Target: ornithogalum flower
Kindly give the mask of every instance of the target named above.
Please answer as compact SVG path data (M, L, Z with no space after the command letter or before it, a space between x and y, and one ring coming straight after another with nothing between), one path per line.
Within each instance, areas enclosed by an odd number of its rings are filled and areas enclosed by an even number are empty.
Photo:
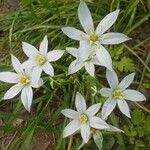
M77 58L70 64L68 71L68 74L72 74L78 71L83 67L85 67L86 71L92 76L94 77L95 70L95 66L93 65L104 65L98 61L97 57L93 51L89 48L89 46L81 44L79 48L79 49L74 48L70 47L66 48L67 52L71 54L73 56Z
M104 32L108 30L115 22L118 16L119 12L119 10L117 10L113 12L110 13L101 20L96 29L95 31L94 29L94 25L91 14L85 2L81 1L78 10L78 16L81 24L85 32L83 32L79 30L72 27L66 27L62 28L62 30L64 33L65 34L72 39L84 42L84 43L95 47L95 49L94 49L99 60L99 61L103 62L108 69L112 70L112 61L110 56L106 49L101 45L114 44L119 44L126 41L130 39L125 35L121 33L113 33L115 32L105 33L104 35Z
M102 131L117 132L125 132L123 131L122 130L118 128L108 124L108 127L106 129L102 130L91 128L91 131L90 138L94 138L93 139L99 150L101 150L103 146L103 138ZM86 143L83 141L78 150L80 150Z
M85 100L81 94L77 92L75 100L75 104L77 111L70 109L66 109L62 110L62 114L71 119L73 119L65 128L63 133L63 137L66 137L71 135L75 133L76 132L80 131L84 142L87 143L90 137L91 129L91 128L98 129L104 129L108 127L107 123L103 120L95 115L99 110L101 105L100 103L92 105L92 106L87 109L86 105Z
M14 97L19 93L21 92L21 100L24 106L27 111L30 111L33 97L33 92L32 87L35 88L36 88L40 87L43 83L42 79L41 78L38 82L38 84L36 84L33 82L33 78L31 74L31 70L27 69L23 70L22 68L21 70L21 65L19 61L15 56L11 55L12 65L13 66L16 73L14 72L0 72L0 80L7 83L16 84L10 88L5 94L3 98L4 99L10 99Z
M54 70L50 62L52 62L56 61L61 58L64 52L63 50L55 50L48 52L48 42L47 37L46 35L40 45L39 50L39 51L33 46L25 42L22 42L22 46L24 53L30 58L22 64L22 68L32 68L32 72L34 77L34 82L37 82L39 79L41 75L42 71L43 71L47 74L51 76L54 76Z
M118 78L115 72L107 70L106 73L107 80L110 86L110 88L103 88L100 90L100 94L105 97L109 97L108 98L105 102L102 108L102 118L108 118L106 117L112 112L116 105L117 103L121 112L125 115L130 118L130 114L128 105L126 101L124 100L137 101L142 101L146 100L145 96L141 93L135 90L131 89L125 89L131 84L134 79L135 73L132 73L128 75L119 83Z

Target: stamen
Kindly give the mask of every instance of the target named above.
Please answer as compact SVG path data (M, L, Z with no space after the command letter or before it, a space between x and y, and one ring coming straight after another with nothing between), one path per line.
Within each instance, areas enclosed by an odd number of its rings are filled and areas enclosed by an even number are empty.
M112 93L112 97L115 99L123 99L123 92L120 90L114 90Z
M95 34L94 34L90 36L90 40L93 42L99 41L98 40L98 36Z
M44 56L40 54L38 54L35 59L36 63L39 65L43 65L44 64L46 60Z
M83 124L87 122L88 120L88 119L87 115L83 114L82 113L79 117L79 120L81 124Z
M21 75L19 78L18 82L23 85L25 85L29 83L30 81L29 77L25 75Z

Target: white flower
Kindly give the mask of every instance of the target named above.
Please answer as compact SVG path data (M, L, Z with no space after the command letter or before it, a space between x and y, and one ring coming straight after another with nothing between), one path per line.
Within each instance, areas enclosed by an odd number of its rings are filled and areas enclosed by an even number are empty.
M25 42L22 42L22 46L24 53L30 58L22 64L22 68L32 68L32 72L34 77L34 82L37 82L39 79L41 75L42 71L43 71L47 74L51 76L54 76L54 70L50 62L56 61L61 58L64 52L63 50L55 50L48 52L48 42L47 37L46 35L40 45L39 50L39 51L33 46Z
M91 131L90 138L94 138L93 139L99 150L101 150L103 146L103 136L101 130L96 129L92 128ZM104 128L105 131L114 132L125 132L120 129L111 125L106 124L109 126L105 129ZM80 150L86 143L83 141L81 145L79 146L78 150Z
M62 30L64 33L65 34L72 39L85 42L85 44L94 45L97 57L98 57L99 61L103 61L103 63L108 69L112 70L112 61L110 56L108 52L102 45L113 44L119 44L126 41L130 39L130 38L125 35L121 33L113 33L115 32L105 33L104 35L104 32L108 30L115 22L118 16L119 12L119 10L117 10L113 12L110 13L101 20L96 29L95 31L92 17L90 12L86 4L82 1L81 0L78 10L78 16L81 24L85 32L83 32L79 30L72 27L66 27L62 28Z
M7 83L16 84L10 88L5 94L3 98L4 99L10 99L14 97L20 93L21 91L21 100L26 110L30 112L30 110L32 102L33 96L33 92L32 87L36 88L40 87L43 83L42 79L39 80L38 84L35 84L33 81L33 77L31 75L31 70L27 69L24 71L25 70L21 69L21 65L19 61L15 56L11 55L12 65L14 68L16 72L17 73L11 72L0 72L0 80Z
M71 135L80 130L81 134L82 137L84 142L87 143L90 137L90 130L91 128L100 129L104 129L108 127L106 122L104 121L100 118L94 115L99 111L101 105L100 103L92 105L92 106L87 109L86 105L85 100L81 94L77 92L75 100L75 104L77 111L70 109L66 109L62 110L62 114L71 119L73 119L65 128L63 133L63 137L66 137Z
M105 97L109 97L108 98L104 104L102 108L102 118L107 118L108 115L112 112L116 105L117 103L121 112L126 115L126 116L130 118L131 117L130 114L128 105L126 101L124 100L137 101L142 101L146 100L145 96L141 93L135 90L129 89L125 89L131 84L134 79L135 73L132 73L128 75L119 83L118 78L115 72L107 70L106 73L107 80L110 86L110 88L103 88L100 90L100 94Z
M93 65L101 65L103 64L99 62L96 55L93 52L89 47L89 46L86 45L86 46L82 44L81 43L79 49L74 48L70 47L66 48L67 52L71 54L73 56L77 58L70 64L68 71L68 74L72 74L78 71L83 67L85 67L86 71L92 76L94 77L95 70L95 66Z

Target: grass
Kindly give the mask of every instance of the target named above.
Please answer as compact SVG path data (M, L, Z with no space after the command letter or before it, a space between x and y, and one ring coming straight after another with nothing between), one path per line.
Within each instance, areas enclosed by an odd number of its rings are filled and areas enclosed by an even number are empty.
M67 76L67 69L72 59L73 58L66 53L60 61L53 65L55 69L55 75L53 78L43 75L44 83L45 83L43 87L34 91L34 97L32 110L35 115L29 114L23 111L24 109L21 104L20 97L18 97L10 102L0 100L0 118L6 123L0 126L0 130L7 132L17 132L18 138L12 141L12 142L8 149L16 149L18 146L20 150L27 149L35 135L42 133L54 133L55 137L55 150L65 150L68 144L69 140L68 138L64 139L62 137L62 132L68 121L62 117L60 111L64 108L74 107L74 97L76 92L79 91L88 99L89 104L104 101L102 97L97 93L90 89L96 86L98 90L105 85L105 71L99 67L96 72L97 78L94 79L87 75L83 70L71 76ZM77 10L79 1L73 0L20 0L19 9L2 16L0 20L0 25L1 27L0 32L2 36L0 40L0 71L12 70L10 63L10 52L16 56L21 60L26 60L21 47L21 42L24 41L28 42L38 47L40 42L45 35L47 35L49 40L49 49L64 49L69 46L73 46L78 47L78 43L71 40L64 35L61 30L61 27L66 26L73 26L81 29L77 14ZM137 72L134 87L141 89L150 87L149 81L149 56L147 46L145 50L145 46L149 40L148 35L144 40L133 35L147 22L150 15L148 12L148 1L142 0L111 0L113 1L105 0L94 0L91 3L87 2L88 5L92 13L95 25L108 13L119 8L121 12L117 21L111 29L113 31L122 32L133 38L132 42L109 47L113 59L120 68L115 67L121 78L130 72L134 71ZM135 145L128 140L129 135L115 134L108 138L105 142L109 145L113 144L112 149L119 146L119 150L139 148L139 145ZM125 122L127 123L131 121L124 118L118 118L118 115L113 115L108 121L113 124L122 128L120 125ZM27 123L23 126L13 127L13 121L18 118L22 119ZM1 82L0 85L0 97L1 99L4 93L8 88L7 85ZM127 66L120 66L121 58L125 56L131 59L130 63L126 62ZM72 149L76 149L80 144L80 138L73 138ZM91 143L83 149L90 149L90 145L94 149L93 143ZM147 113L141 103L144 114L147 116ZM142 150L146 149L147 143L143 140L145 146ZM4 107L9 107L9 110L6 112ZM108 143L109 139L112 142L114 138L114 143ZM131 62L135 67L130 68ZM110 149L104 146L104 150ZM48 113L48 118L45 117Z

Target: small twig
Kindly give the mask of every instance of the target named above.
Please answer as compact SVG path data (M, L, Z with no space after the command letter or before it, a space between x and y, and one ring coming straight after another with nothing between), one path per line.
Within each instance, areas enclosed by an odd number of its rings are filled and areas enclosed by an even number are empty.
M9 142L6 147L6 150L7 150L16 136L17 134L17 130Z
M136 102L134 102L136 105L145 111L149 113L150 113L150 110Z
M71 150L73 138L73 136L71 136L69 142L67 150Z

